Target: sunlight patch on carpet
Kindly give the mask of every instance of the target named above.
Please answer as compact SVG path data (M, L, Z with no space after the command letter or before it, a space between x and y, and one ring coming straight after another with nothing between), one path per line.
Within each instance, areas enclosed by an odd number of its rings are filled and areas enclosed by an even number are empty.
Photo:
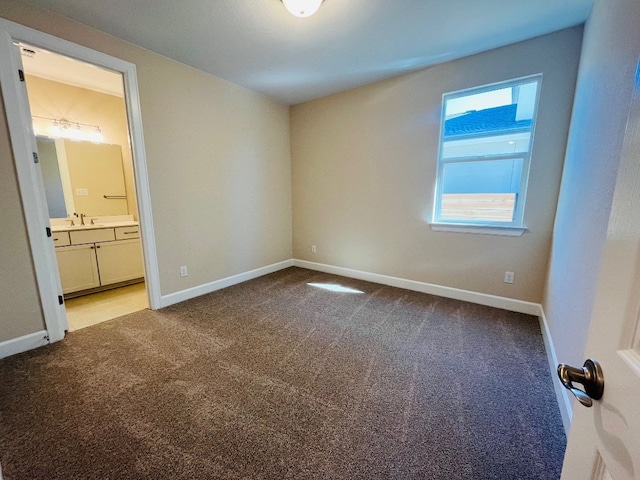
M364 292L359 290L347 287L342 286L338 284L320 283L307 283L307 285L318 288L334 292L343 293L350 293L363 294Z

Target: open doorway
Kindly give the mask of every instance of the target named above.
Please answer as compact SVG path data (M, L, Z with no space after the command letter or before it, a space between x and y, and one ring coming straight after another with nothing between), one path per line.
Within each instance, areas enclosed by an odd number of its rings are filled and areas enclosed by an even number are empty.
M140 240L134 172L122 74L21 42L18 46L21 54L26 88L46 196L47 212L53 233L56 257L64 296L69 332L143 309L148 307Z
M48 343L61 340L68 329L63 290L53 238L55 232L60 230L49 214L35 131L27 93L26 80L21 51L22 46L58 54L83 62L89 66L117 74L124 93L125 119L128 124L128 134L119 146L126 144L130 150L132 172L130 182L135 186L137 209L122 225L116 225L113 216L85 214L80 208L75 208L64 217L60 217L67 227L77 227L76 235L86 235L88 230L103 230L128 241L117 245L131 244L131 238L124 236L135 232L120 230L138 224L138 252L142 251L142 266L137 277L144 280L149 309L157 309L160 305L159 277L151 211L151 204L142 131L142 127L135 66L130 63L0 18L0 63L6 66L0 73L0 78L23 210L41 305L46 335L40 342ZM76 240L77 244L92 243L96 250L99 246L102 252L115 250L111 248L101 248L104 242L111 242L110 247L116 245L115 238L95 238L92 242ZM104 272L113 283L130 283L132 278L118 277L118 272ZM45 112L41 121L62 120L49 112ZM79 125L82 121L76 120L78 130L101 127L97 124ZM87 196L89 188L80 187L79 196ZM108 228L85 228L82 223L102 227L109 223ZM86 199L75 198L76 206ZM65 127L64 122L58 121L57 127ZM72 244L70 231L66 236ZM131 199L123 198L124 202L128 203ZM127 196L116 193L115 197Z

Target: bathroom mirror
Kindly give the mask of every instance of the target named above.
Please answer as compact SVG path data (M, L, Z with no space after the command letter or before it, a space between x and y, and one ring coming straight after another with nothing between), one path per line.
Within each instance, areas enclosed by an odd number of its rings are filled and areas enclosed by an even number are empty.
M121 149L120 145L103 144L65 139L54 139L46 137L37 137L38 150L50 218L62 218L81 214L91 216L127 215L128 210Z

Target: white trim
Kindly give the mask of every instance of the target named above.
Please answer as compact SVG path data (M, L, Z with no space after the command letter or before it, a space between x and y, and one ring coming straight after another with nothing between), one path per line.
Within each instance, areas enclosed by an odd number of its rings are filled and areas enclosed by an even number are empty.
M526 227L503 226L481 225L461 224L430 222L429 225L433 231L448 232L465 233L503 236L520 237L527 231Z
M130 70L123 72L128 119L130 131L136 192L136 197L138 208L138 219L141 230L141 240L145 265L145 279L150 309L155 310L161 306L160 278L151 205L151 198L142 125L142 119L136 69L135 65L129 64Z
M161 297L160 302L160 308L181 302L237 284L271 273L290 267L294 265L294 260L290 259L288 260L273 264L211 282L167 295Z
M637 350L633 349L626 350L618 350L617 353L619 357L623 359L628 366L633 370L636 375L640 376L640 354Z
M568 390L562 386L557 377L557 366L559 364L554 344L543 307L540 304L540 309L538 315L548 361L556 398L560 411L563 423L565 434L568 435L573 415L573 410L571 401Z
M42 330L37 332L22 336L17 338L2 342L0 342L0 359L13 355L14 355L42 346L47 345L49 342L46 330Z
M51 342L62 340L67 324L65 307L58 304L57 298L62 292L53 243L43 234L49 225L43 183L37 165L31 160L32 152L37 151L31 123L31 118L25 84L19 81L17 73L21 62L19 53L13 42L23 42L73 58L122 73L125 87L125 98L129 123L142 243L145 265L145 276L150 308L157 309L160 305L160 285L145 154L135 65L111 56L0 18L0 64L11 66L0 70L0 79L23 207L46 328Z
M531 315L538 316L540 309L540 304L465 290L405 279L329 265L294 259L293 265L299 267L343 276L406 289L459 300L508 310Z

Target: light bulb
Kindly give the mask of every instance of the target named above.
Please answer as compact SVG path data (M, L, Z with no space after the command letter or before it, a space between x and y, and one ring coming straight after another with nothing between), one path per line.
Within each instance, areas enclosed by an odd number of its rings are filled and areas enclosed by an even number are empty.
M323 1L324 0L281 0L289 12L295 16L300 17L308 17L314 14L319 8Z

